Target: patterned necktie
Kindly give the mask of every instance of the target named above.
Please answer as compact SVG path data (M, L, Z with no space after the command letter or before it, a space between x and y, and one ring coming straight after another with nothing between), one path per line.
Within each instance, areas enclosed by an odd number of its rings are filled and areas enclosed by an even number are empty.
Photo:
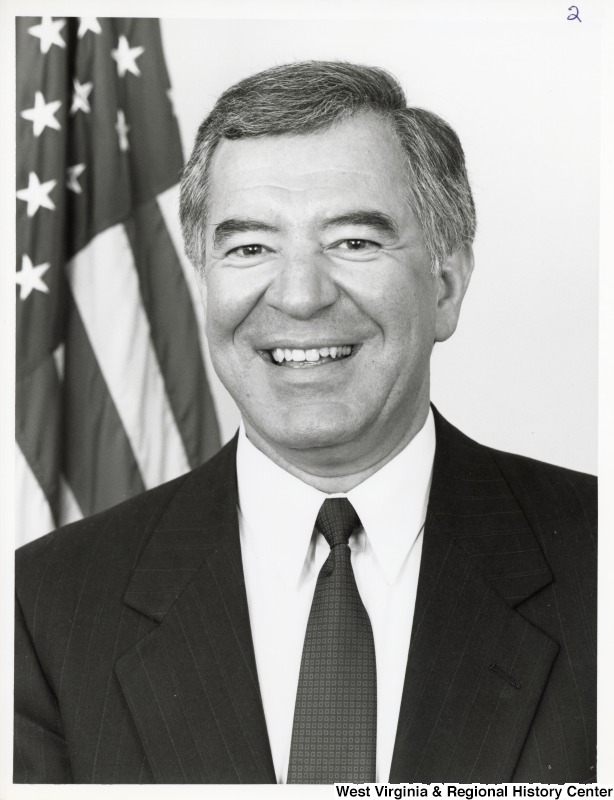
M370 620L360 597L352 569L348 541L351 533L362 524L347 498L332 498L324 501L316 521L316 528L325 536L331 551L318 576L304 642L295 709L287 783L300 784L322 784L338 782L375 782L377 709L375 652Z

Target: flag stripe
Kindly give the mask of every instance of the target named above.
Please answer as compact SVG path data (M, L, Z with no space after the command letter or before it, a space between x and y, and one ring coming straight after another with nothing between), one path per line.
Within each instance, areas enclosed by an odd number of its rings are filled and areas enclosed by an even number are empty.
M62 476L60 480L59 505L59 512L61 524L68 524L83 518L84 515L71 488L65 479Z
M15 489L17 498L27 498L28 502L16 504L16 525L21 533L19 544L28 542L53 530L56 524L51 511L48 500L22 452L20 447L16 444L15 451Z
M180 189L177 184L159 195L157 200L182 268L186 284L190 294L206 371L209 378L213 405L216 412L215 425L220 437L232 438L238 426L239 420L239 413L230 395L217 377L210 355L206 332L205 318L206 296L206 286L185 254L179 223L179 199Z
M61 421L60 384L54 358L49 354L41 359L37 366L26 376L16 380L16 439L30 468L46 497L53 517L58 522L59 480L58 472L60 463L61 441Z
M176 185L158 195L157 201L184 275L185 281L189 291L192 303L202 352L205 357L205 364L209 365L208 356L209 352L205 329L205 314L204 297L205 287L201 287L195 269L186 256L178 220L180 186ZM208 373L211 374L211 366Z
M179 260L156 200L136 207L131 221L125 224L140 282L141 297L149 320L152 340L164 379L168 397L191 466L195 467L219 450L220 443L214 409L207 381L196 322L191 310L191 300Z
M141 301L140 288L126 231L121 224L98 235L67 266L68 279L78 308L105 380L129 439L146 487L154 486L188 470L189 466L184 448L171 411L157 360L151 343L149 323ZM157 435L150 435L152 428Z
M139 468L121 420L105 381L78 310L70 298L66 303L69 316L67 339L70 343L65 352L64 415L71 422L66 426L63 469L66 479L81 510L87 516L121 501L145 489Z

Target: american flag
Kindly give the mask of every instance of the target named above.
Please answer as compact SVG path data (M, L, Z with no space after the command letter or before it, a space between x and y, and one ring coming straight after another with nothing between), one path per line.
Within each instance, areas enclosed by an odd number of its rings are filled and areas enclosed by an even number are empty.
M189 470L219 449L219 432L204 365L193 280L167 217L176 212L178 184L183 158L157 19L61 18L18 18L17 23L17 363L16 398L17 482L17 544L31 540L61 524L86 516Z

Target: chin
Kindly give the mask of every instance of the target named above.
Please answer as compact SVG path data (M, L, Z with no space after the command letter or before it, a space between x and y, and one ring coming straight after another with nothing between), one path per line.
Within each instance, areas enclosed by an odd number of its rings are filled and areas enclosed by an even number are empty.
M320 412L314 410L310 413L306 413L304 409L294 414L287 414L279 415L277 424L271 427L269 415L266 425L259 426L262 436L274 447L296 450L308 450L318 448L333 447L345 444L360 436L361 428L355 416L347 413L334 413L333 409L328 408Z

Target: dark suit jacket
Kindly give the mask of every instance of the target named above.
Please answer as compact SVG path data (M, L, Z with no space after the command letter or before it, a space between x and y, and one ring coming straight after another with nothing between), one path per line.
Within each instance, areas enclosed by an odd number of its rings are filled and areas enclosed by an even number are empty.
M103 513L50 534L18 550L17 573L15 782L172 783L258 783L275 781L257 677L243 577L238 529L235 445L233 441L207 464L184 476ZM437 444L413 629L390 782L594 781L596 720L595 564L595 478L477 445L436 414Z

